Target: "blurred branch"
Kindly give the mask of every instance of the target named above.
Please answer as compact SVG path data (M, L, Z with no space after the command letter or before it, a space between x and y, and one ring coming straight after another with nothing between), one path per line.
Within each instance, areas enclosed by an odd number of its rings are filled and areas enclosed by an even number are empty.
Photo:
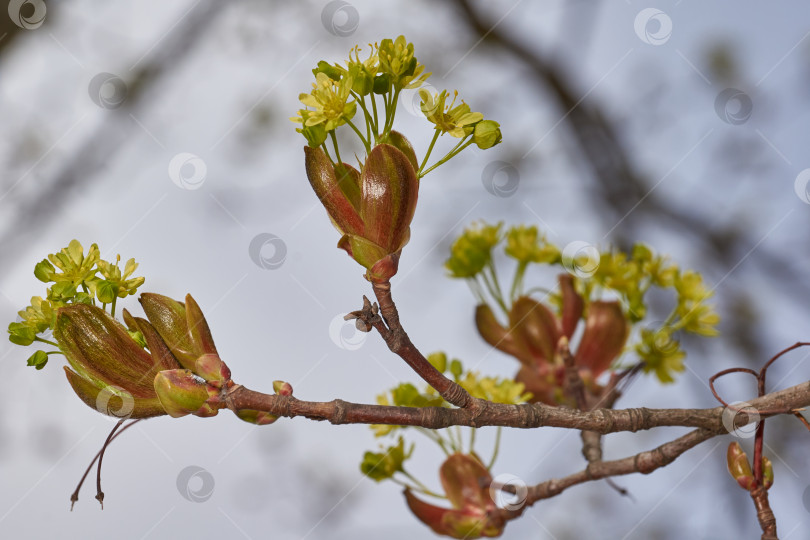
M584 191L591 196L591 205L610 214L604 218L608 227L614 227L612 234L616 243L626 245L628 236L632 237L631 228L647 221L665 220L687 233L703 246L703 256L726 275L729 268L734 269L748 256L783 291L785 298L792 302L806 301L810 296L810 285L790 259L761 245L760 240L737 228L718 229L706 219L670 205L654 193L646 180L637 170L615 128L596 104L582 102L561 65L550 58L546 58L481 16L468 0L454 0L470 28L484 43L501 50L524 64L532 73L537 84L550 91L561 111L580 152L602 189ZM751 320L739 318L734 311L728 309L728 316L733 319L730 325L743 337L739 340L732 336L736 344L752 358L764 356L762 344L750 337L755 335ZM748 292L735 288L736 299L749 297ZM753 255L754 247L758 253Z
M227 4L218 2L202 2L193 7L177 26L172 29L153 51L149 59L138 63L127 83L128 90L126 99L117 109L109 110L109 119L100 125L96 132L87 138L83 145L71 155L35 196L27 198L23 197L7 205L7 211L14 214L14 228L0 233L0 251L7 253L18 253L60 214L54 210L55 201L59 201L59 207L70 207L70 201L77 189L97 178L101 168L112 160L120 150L124 149L135 125L131 120L132 116L139 116L151 104L147 99L165 79L174 74L184 58L194 52L201 40L210 36L209 29ZM15 258L0 258L0 268Z

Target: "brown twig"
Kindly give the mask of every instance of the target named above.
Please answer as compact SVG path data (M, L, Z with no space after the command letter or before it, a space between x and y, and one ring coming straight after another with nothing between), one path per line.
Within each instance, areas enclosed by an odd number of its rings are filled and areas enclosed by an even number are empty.
M376 328L391 351L399 356L424 380L432 387L448 402L459 407L466 408L476 407L478 402L472 398L466 390L433 367L411 341L400 322L399 315L391 294L391 283L387 281L382 283L373 282L373 289L379 304L379 310L383 320L369 313L365 306L368 301L364 296L364 309L360 311L351 313Z
M762 411L752 406L756 413L764 416L757 423L754 445L753 470L755 487L750 493L757 512L757 517L761 527L763 540L777 539L776 520L768 501L767 488L764 484L763 471L763 454L765 419L764 415L774 411L766 410ZM744 373L756 377L758 398L765 396L765 388L767 371L775 361L791 351L804 346L810 346L810 342L798 342L793 345L782 350L769 359L758 372L748 368L737 367L720 371L709 379L710 389L716 399L722 404L730 409L742 412L749 409L748 405L742 408L733 407L720 397L714 385L717 379L732 373ZM793 415L799 415L794 411L790 411ZM806 425L806 421L800 417Z

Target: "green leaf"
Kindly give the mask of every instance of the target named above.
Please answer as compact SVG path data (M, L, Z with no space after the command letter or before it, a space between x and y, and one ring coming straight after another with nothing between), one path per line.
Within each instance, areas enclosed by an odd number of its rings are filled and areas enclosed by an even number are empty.
M27 365L30 366L35 367L36 370L40 370L47 364L48 360L48 354L41 350L37 350L36 352L29 357L27 361Z

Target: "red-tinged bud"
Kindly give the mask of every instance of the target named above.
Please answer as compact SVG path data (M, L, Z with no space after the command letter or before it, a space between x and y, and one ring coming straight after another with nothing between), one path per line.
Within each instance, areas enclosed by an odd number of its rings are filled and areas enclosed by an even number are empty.
M500 350L517 358L526 365L533 363L533 359L527 354L525 350L518 347L513 333L499 323L491 309L487 304L481 304L476 307L475 318L476 326L481 337L490 345Z
M444 508L432 505L420 500L406 488L405 493L407 504L415 516L437 533L455 538L469 538L496 537L502 534L505 524L498 514L497 508L489 493L492 478L489 472L477 458L471 455L453 454L440 467L440 478L452 508Z
M359 173L352 166L345 164L339 164L340 170L335 167L321 148L315 148L305 147L305 164L307 176L313 189L339 231L345 234L361 235L365 229L359 212L361 193Z
M160 402L166 412L171 416L176 418L191 414L202 417L215 416L222 404L213 405L208 402L209 398L218 395L218 390L211 387L202 379L187 369L164 370L157 374L154 380L154 388Z
M181 367L171 354L167 354L155 344L152 355L136 343L121 324L100 308L84 304L72 304L58 310L54 331L54 336L69 364L65 369L68 380L77 395L89 406L104 414L120 417L145 418L165 414L153 386L152 382L159 371ZM144 335L148 340L154 337L148 333L149 327Z
M333 223L343 235L337 245L368 270L366 276L370 281L381 282L386 281L396 273L400 252L409 239L410 225L416 206L419 185L414 166L415 160L392 144L380 143L371 150L360 173L344 163L334 165L320 148L305 148L307 176L314 190L325 207ZM410 145L404 137L395 135L390 140L406 150Z
M750 490L756 488L755 480L746 454L742 449L739 443L735 441L730 443L727 452L727 464L729 472L732 476L743 489ZM771 471L771 483L772 481L772 469Z
M531 358L534 364L553 363L557 346L561 333L556 318L549 308L527 296L523 296L517 299L513 305L509 315L511 329L516 341L516 345L524 352L519 359L526 364L524 357Z
M236 413L237 417L246 422L258 425L268 425L274 423L278 418L278 417L266 412L247 409L241 409L234 412Z
M165 296L152 293L143 293L139 299L150 322L170 351L181 365L211 383L221 383L230 380L230 370L219 357L209 328L200 308L191 295L187 295L185 304Z
M623 350L629 334L629 326L618 302L594 301L589 305L584 332L575 356L577 366L589 369L593 378L597 377L608 368Z
M584 306L584 302L582 298L576 291L574 287L574 277L568 273L558 275L562 301L562 318L561 322L563 335L570 340L574 333L583 313Z
M773 485L774 479L773 465L770 459L764 456L762 458L762 477L763 487L767 490Z
M274 392L279 395L286 396L291 396L293 392L293 388L288 382L282 381L274 381L273 384Z
M525 391L531 393L532 397L528 402L535 403L544 403L550 405L558 405L563 397L561 390L562 389L564 374L564 366L556 366L545 363L544 364L531 366L527 365L522 365L515 378L515 382L522 383L525 387Z
M409 140L402 134L396 131L392 130L382 142L390 144L402 152L406 156L413 167L414 171L418 170L418 164L415 152Z

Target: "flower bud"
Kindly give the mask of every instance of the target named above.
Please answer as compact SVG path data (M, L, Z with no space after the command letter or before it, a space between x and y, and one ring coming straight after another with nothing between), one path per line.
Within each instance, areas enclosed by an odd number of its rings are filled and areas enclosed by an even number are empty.
M382 141L382 142L390 144L402 152L408 159L415 172L419 168L415 152L409 140L402 134L396 131L392 130L388 134Z
M237 417L246 422L258 425L269 425L276 421L278 417L267 412L248 409L242 409L235 411Z
M739 443L735 441L730 443L727 452L727 464L729 472L742 488L748 490L754 489L755 485L755 480L746 454L742 449ZM771 483L772 481L772 469L771 471Z
M533 358L533 363L553 363L558 342L561 334L556 318L549 308L527 296L523 296L517 299L513 305L509 315L511 328L515 336L517 346L525 352L520 361L525 362L524 357Z
M481 149L487 149L499 144L502 140L502 135L498 123L491 120L483 120L475 124L473 136L473 142Z
M166 414L155 392L152 382L158 371L175 369L181 367L171 354L166 354L156 345L150 348L151 354L139 346L131 337L125 328L102 309L91 305L81 304L71 304L58 310L53 334L69 364L65 369L68 380L77 395L89 406L103 413L118 416L117 412L99 404L114 395L125 401L120 413L132 418L144 418ZM155 336L147 334L147 340Z
M611 363L618 357L625 345L629 332L629 327L618 301L594 301L589 305L584 332L581 339L575 356L577 366L589 369L594 379L610 367Z
M525 363L529 363L533 361L528 355L524 355L524 351L516 345L513 333L499 323L489 305L485 304L479 304L476 308L475 317L475 321L477 329L482 338L490 345L498 349L519 359Z
M288 382L282 381L273 381L274 392L279 395L286 396L292 396L293 391L292 387Z
M207 381L221 383L230 379L230 370L219 357L208 325L198 305L191 295L187 295L185 304L162 295L151 293L145 293L140 296L140 301L149 321L165 343L171 353L183 367L190 370Z
M574 279L571 274L565 273L558 276L561 293L562 303L562 317L561 322L563 335L570 340L574 333L584 310L584 302L582 298L576 291L574 287Z
M344 163L333 166L321 148L305 148L307 177L336 227L343 235L337 246L345 250L350 256L367 269L366 278L373 281L386 281L396 273L401 250L409 239L411 222L416 206L419 182L411 158L391 144L381 143L374 147L367 157L361 173ZM405 138L394 135L391 140L407 150Z
M206 382L187 369L175 369L162 371L156 375L153 385L159 400L165 411L174 418L192 414L196 416L205 417L215 416L218 412L218 408L207 402L209 398L218 395L218 390L208 387Z
M762 477L763 487L767 490L773 485L774 479L773 465L770 459L764 456L762 458L762 471L763 479Z
M443 508L423 502L406 489L405 494L407 504L415 516L437 533L455 538L467 538L494 537L501 535L505 526L504 520L497 515L497 508L489 493L492 478L488 470L475 455L455 454L450 456L440 467L440 478L452 508Z

